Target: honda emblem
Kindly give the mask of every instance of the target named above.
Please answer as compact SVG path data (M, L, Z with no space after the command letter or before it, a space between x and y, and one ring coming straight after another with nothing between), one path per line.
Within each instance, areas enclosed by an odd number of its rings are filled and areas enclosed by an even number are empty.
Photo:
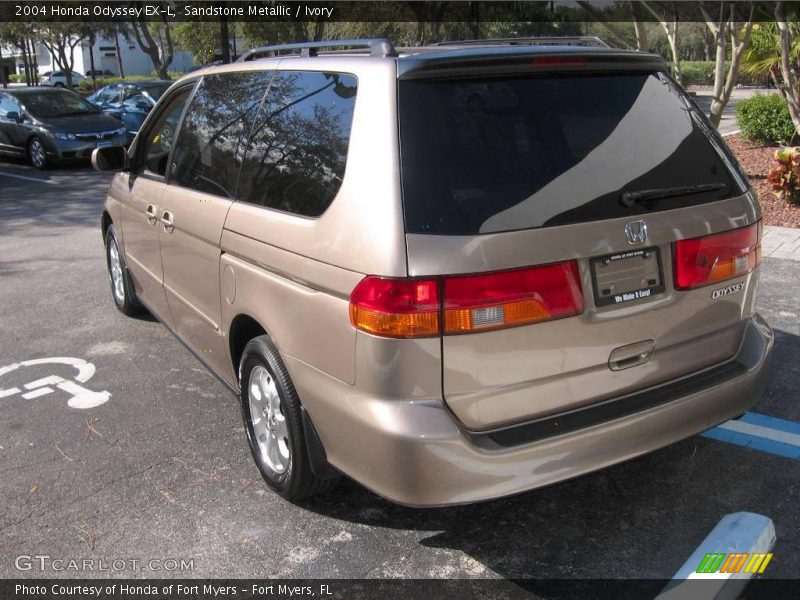
M647 238L647 228L645 222L640 220L627 223L625 226L625 231L627 238L629 244L634 245L641 244L645 242Z

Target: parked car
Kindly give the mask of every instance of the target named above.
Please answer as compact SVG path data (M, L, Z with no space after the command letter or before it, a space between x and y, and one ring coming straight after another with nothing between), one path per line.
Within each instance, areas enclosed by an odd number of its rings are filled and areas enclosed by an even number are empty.
M63 161L88 160L95 148L107 146L122 146L127 140L126 130L119 121L103 114L99 109L76 94L68 90L31 87L0 90L0 153L7 155L26 157L35 168L44 169L54 162Z
M126 315L147 307L239 396L248 444L265 481L282 496L294 500L329 488L341 472L392 501L417 506L461 504L523 492L640 456L741 415L757 401L764 387L774 333L754 309L760 259L761 215L752 188L725 143L656 55L612 49L488 41L469 45L396 51L387 40L363 40L366 51L326 52L338 42L310 43L254 50L240 62L188 74L163 95L128 153L118 148L96 150L92 161L99 170L117 170L101 218L114 303Z
M114 77L117 75L108 69L99 69L91 70L91 69L86 72L85 77L90 78L94 77L97 78L107 78Z
M104 113L119 120L125 125L128 132L130 143L138 132L147 115L161 96L170 87L172 81L153 80L139 82L111 84L103 87L87 99L102 109Z
M42 75L40 79L40 85L45 86L49 86L63 88L67 86L67 81L65 73L62 71L54 71ZM72 81L72 87L77 86L78 83L86 77L77 71L72 71L71 75Z

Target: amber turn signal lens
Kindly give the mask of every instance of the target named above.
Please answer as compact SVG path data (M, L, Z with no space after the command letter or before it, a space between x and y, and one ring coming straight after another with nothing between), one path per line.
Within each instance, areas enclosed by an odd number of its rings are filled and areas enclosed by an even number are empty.
M359 283L351 294L350 305L350 319L353 326L358 329L378 336L401 338L432 336L440 334L439 315L440 308L438 280L397 279L368 276Z

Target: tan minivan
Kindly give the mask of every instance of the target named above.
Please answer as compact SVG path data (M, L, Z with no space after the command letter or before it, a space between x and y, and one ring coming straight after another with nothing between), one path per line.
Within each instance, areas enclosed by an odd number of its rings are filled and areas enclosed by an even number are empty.
M760 210L749 183L724 142L655 55L611 49L495 42L396 50L386 40L351 40L259 49L238 62L193 73L174 83L154 108L130 149L98 148L92 160L99 170L115 171L101 220L114 301L125 315L146 307L239 396L249 445L266 482L285 498L298 499L327 489L342 472L391 501L416 506L459 504L506 496L577 476L655 450L742 414L759 399L774 335L754 309L760 257Z

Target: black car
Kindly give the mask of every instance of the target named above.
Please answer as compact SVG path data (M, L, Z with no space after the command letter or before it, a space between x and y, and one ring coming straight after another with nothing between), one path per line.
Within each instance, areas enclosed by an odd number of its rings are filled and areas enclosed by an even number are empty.
M104 113L121 121L126 127L129 137L128 142L132 141L150 111L160 97L171 85L171 81L154 80L150 81L116 83L105 86L87 99L102 109Z
M127 141L127 130L118 120L106 115L102 111L73 92L54 88L31 87L4 90L0 92L0 154L27 157L31 164L38 169L44 169L54 161L88 160L95 148L106 146L123 146Z

